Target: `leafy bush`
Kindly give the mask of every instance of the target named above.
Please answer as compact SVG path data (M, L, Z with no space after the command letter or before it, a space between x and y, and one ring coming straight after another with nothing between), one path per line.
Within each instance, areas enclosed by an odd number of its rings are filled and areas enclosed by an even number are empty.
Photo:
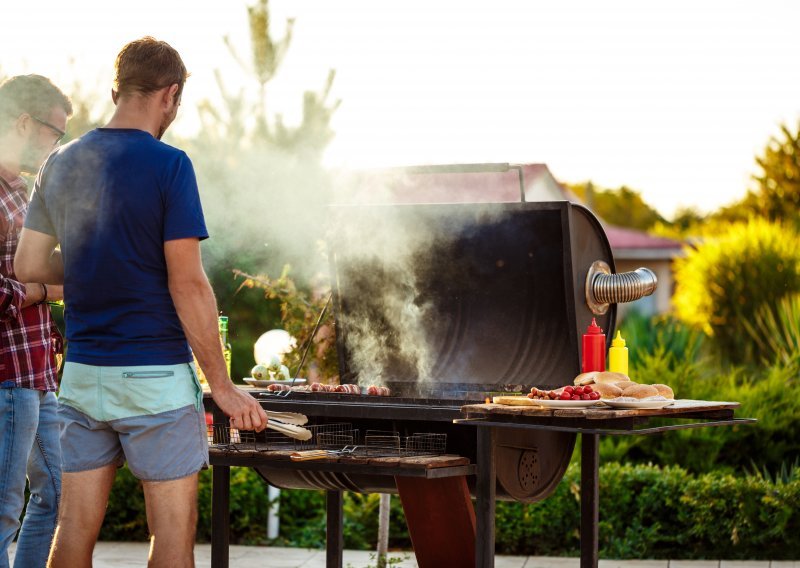
M686 257L676 261L676 289L674 300L677 315L681 320L699 327L712 337L715 346L724 359L736 363L757 362L754 344L742 330L742 323L751 321L763 305L773 306L785 295L800 291L800 236L795 232L778 224L754 218L747 223L734 224L725 232L704 242L695 249L689 250Z
M800 475L796 468L778 480L762 475L737 476L716 472L696 476L676 466L628 465L609 463L600 466L600 534L601 556L609 558L734 559L788 559L800 557ZM497 552L502 554L579 555L580 466L575 460L552 496L537 504L498 502L496 520ZM265 544L267 502L265 482L250 468L233 468L231 482L231 539L234 543ZM324 492L294 490L281 492L281 535L276 544L322 549L325 539ZM145 540L147 536L141 492L135 480L125 468L117 475L101 540ZM378 495L345 494L345 547L369 549L375 546ZM201 474L199 542L210 538L210 472ZM411 547L398 498L392 498L391 547Z
M780 364L767 368L733 368L723 371L713 367L706 361L681 361L657 348L656 354L646 354L637 365L631 368L631 375L636 381L646 383L667 383L675 390L676 398L741 402L741 407L735 411L738 417L757 418L757 424L718 428L706 428L676 431L653 436L605 436L601 442L602 459L643 463L652 462L677 465L695 473L723 470L740 473L754 468L775 472L800 453L800 397L790 395L800 389L800 358L786 365Z
M743 321L743 326L752 340L758 348L761 361L768 365L778 361L784 364L792 364L800 355L800 294L793 294L783 298L775 307L767 305L761 307L757 312L752 322Z
M653 317L641 314L637 311L628 313L619 328L629 347L629 364L631 368L644 364L647 359L654 357L661 359L670 367L688 362L694 363L700 359L703 347L703 334L696 329L681 322L670 316L661 316Z
M797 530L800 522L800 478L784 483L773 483L759 476L736 477L718 472L695 476L680 468L610 463L602 466L600 472L600 538L601 556L606 558L733 559L791 559L800 555L800 535ZM555 494L538 504L497 503L497 553L516 553L538 555L578 555L580 545L578 536L580 499L578 463L572 463Z

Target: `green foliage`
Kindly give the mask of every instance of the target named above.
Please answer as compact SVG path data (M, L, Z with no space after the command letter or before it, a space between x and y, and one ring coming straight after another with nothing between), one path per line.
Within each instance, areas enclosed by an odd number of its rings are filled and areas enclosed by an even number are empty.
M656 462L674 464L696 473L703 473L715 470L741 472L752 469L754 463L762 470L777 472L794 456L800 455L800 397L792 396L800 387L800 366L796 363L765 368L733 368L724 372L709 365L709 361L678 361L671 355L658 351L654 354L649 354L630 368L633 380L644 383L664 383L672 386L677 398L741 402L741 408L737 410L737 416L755 418L759 421L755 424L732 427L683 430L653 437L632 436L604 437L601 442L601 454L604 461L614 460L638 463Z
M316 378L332 379L338 375L338 362L335 341L333 310L329 303L330 293L328 282L321 282L310 291L299 289L290 274L290 268L287 264L277 279L272 279L266 275L254 276L236 271L237 276L243 278L241 289L250 288L264 289L265 299L278 302L280 306L280 319L283 328L297 340L296 348L285 355L284 362L296 376L304 377L312 375L302 371L313 367ZM299 366L307 348L308 352L302 370ZM312 337L316 327L316 334ZM309 341L314 344L308 346Z
M604 463L600 470L600 534L601 556L606 558L735 559L792 559L800 554L800 479L795 472L776 481L763 474L737 476L716 472L696 476L677 466L659 467L647 464L631 465ZM535 504L501 502L496 505L497 553L559 556L579 554L580 486L579 463L573 462L552 497ZM267 486L252 468L231 468L231 542L243 544L266 544ZM320 491L283 490L280 499L281 535L273 544L317 548L325 547L325 493ZM140 485L124 467L117 475L101 540L146 540L147 534ZM377 495L345 494L345 547L374 550L377 536ZM201 473L198 542L210 539L210 472ZM392 498L390 544L391 548L411 548L399 499Z
M709 217L713 220L724 222L741 222L755 216L794 225L800 230L800 121L794 133L787 125L780 124L780 136L771 137L761 155L756 157L756 162L761 172L753 177L757 186L747 193L745 197L715 212Z
M669 315L652 317L640 313L635 310L626 315L625 319L620 326L620 330L629 345L629 366L633 368L654 357L656 361L662 361L670 368L685 362L695 362L699 360L703 346L703 334L691 327L686 325Z
M764 151L763 155L755 159L762 171L756 178L758 185L757 197L754 201L757 205L760 214L772 220L796 220L800 215L800 120L797 129L793 132L785 125L780 126L782 138L772 137Z
M569 189L585 202L600 218L611 224L646 231L659 222L665 222L657 211L646 203L639 192L624 186L617 189L596 189L591 182L569 185Z
M784 364L790 364L800 357L800 294L794 294L782 298L776 306L764 305L756 313L752 322L743 322L744 329L757 347L760 360L767 365L777 362Z
M757 476L736 477L718 472L695 476L678 467L663 467L610 463L602 466L600 473L600 535L601 557L609 558L730 559L794 559L800 552L800 535L796 532L800 522L800 480L776 484ZM579 517L579 467L572 463L556 493L543 502L531 505L515 503L498 504L497 552L542 555L578 555L579 541L576 533ZM550 525L556 525L556 530L550 530ZM512 533L505 527L515 527Z
M742 322L751 322L760 308L765 305L773 306L785 295L800 291L800 235L783 226L758 219L754 219L745 224L735 224L716 238L710 238L694 249L689 250L685 258L677 259L675 264L676 292L673 299L677 316L683 321L699 327L712 337L714 346L723 359L735 363L755 362L757 358L753 343L742 330Z

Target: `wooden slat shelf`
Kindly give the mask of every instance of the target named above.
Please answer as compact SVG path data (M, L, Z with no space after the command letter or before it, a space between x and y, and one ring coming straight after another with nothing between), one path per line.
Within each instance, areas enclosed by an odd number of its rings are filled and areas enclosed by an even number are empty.
M659 409L621 409L608 406L568 409L561 408L557 409L537 406L515 406L496 404L482 404L468 405L461 408L462 412L471 417L482 415L488 416L495 415L528 416L527 417L581 418L588 420L603 420L642 417L680 417L679 415L689 413L727 410L731 411L741 405L737 402L728 402L685 400L676 400L672 405Z
M211 465L240 466L274 468L289 468L298 470L325 471L379 475L438 478L468 475L474 475L475 467L467 458L455 455L399 457L340 456L306 461L292 461L291 456L295 451L283 450L262 451L250 450L233 451L220 448L210 447L209 454Z

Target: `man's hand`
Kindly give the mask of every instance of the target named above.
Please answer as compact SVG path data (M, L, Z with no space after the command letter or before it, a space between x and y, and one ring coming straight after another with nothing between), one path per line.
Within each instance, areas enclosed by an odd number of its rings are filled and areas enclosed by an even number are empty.
M26 298L21 307L25 308L43 301L45 292L42 284L36 283L25 283Z
M212 389L212 398L220 409L230 418L231 426L241 430L253 430L257 432L263 431L266 427L268 419L264 410L253 396L238 389L231 382L228 387Z

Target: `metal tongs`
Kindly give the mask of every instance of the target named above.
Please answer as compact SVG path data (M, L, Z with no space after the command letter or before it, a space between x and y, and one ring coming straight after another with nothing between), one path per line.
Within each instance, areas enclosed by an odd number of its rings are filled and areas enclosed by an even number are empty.
M310 430L300 427L308 422L308 417L300 413L288 412L265 411L268 419L267 428L274 430L291 438L303 441L311 440L312 434Z
M346 446L339 450L328 450L322 449L301 451L293 452L290 456L291 461L306 461L340 457L346 455L351 455L357 451L360 446Z
M274 430L294 439L305 441L311 439L312 433L310 430L300 427L308 422L307 416L299 413L287 412L265 411L268 417L267 428Z

